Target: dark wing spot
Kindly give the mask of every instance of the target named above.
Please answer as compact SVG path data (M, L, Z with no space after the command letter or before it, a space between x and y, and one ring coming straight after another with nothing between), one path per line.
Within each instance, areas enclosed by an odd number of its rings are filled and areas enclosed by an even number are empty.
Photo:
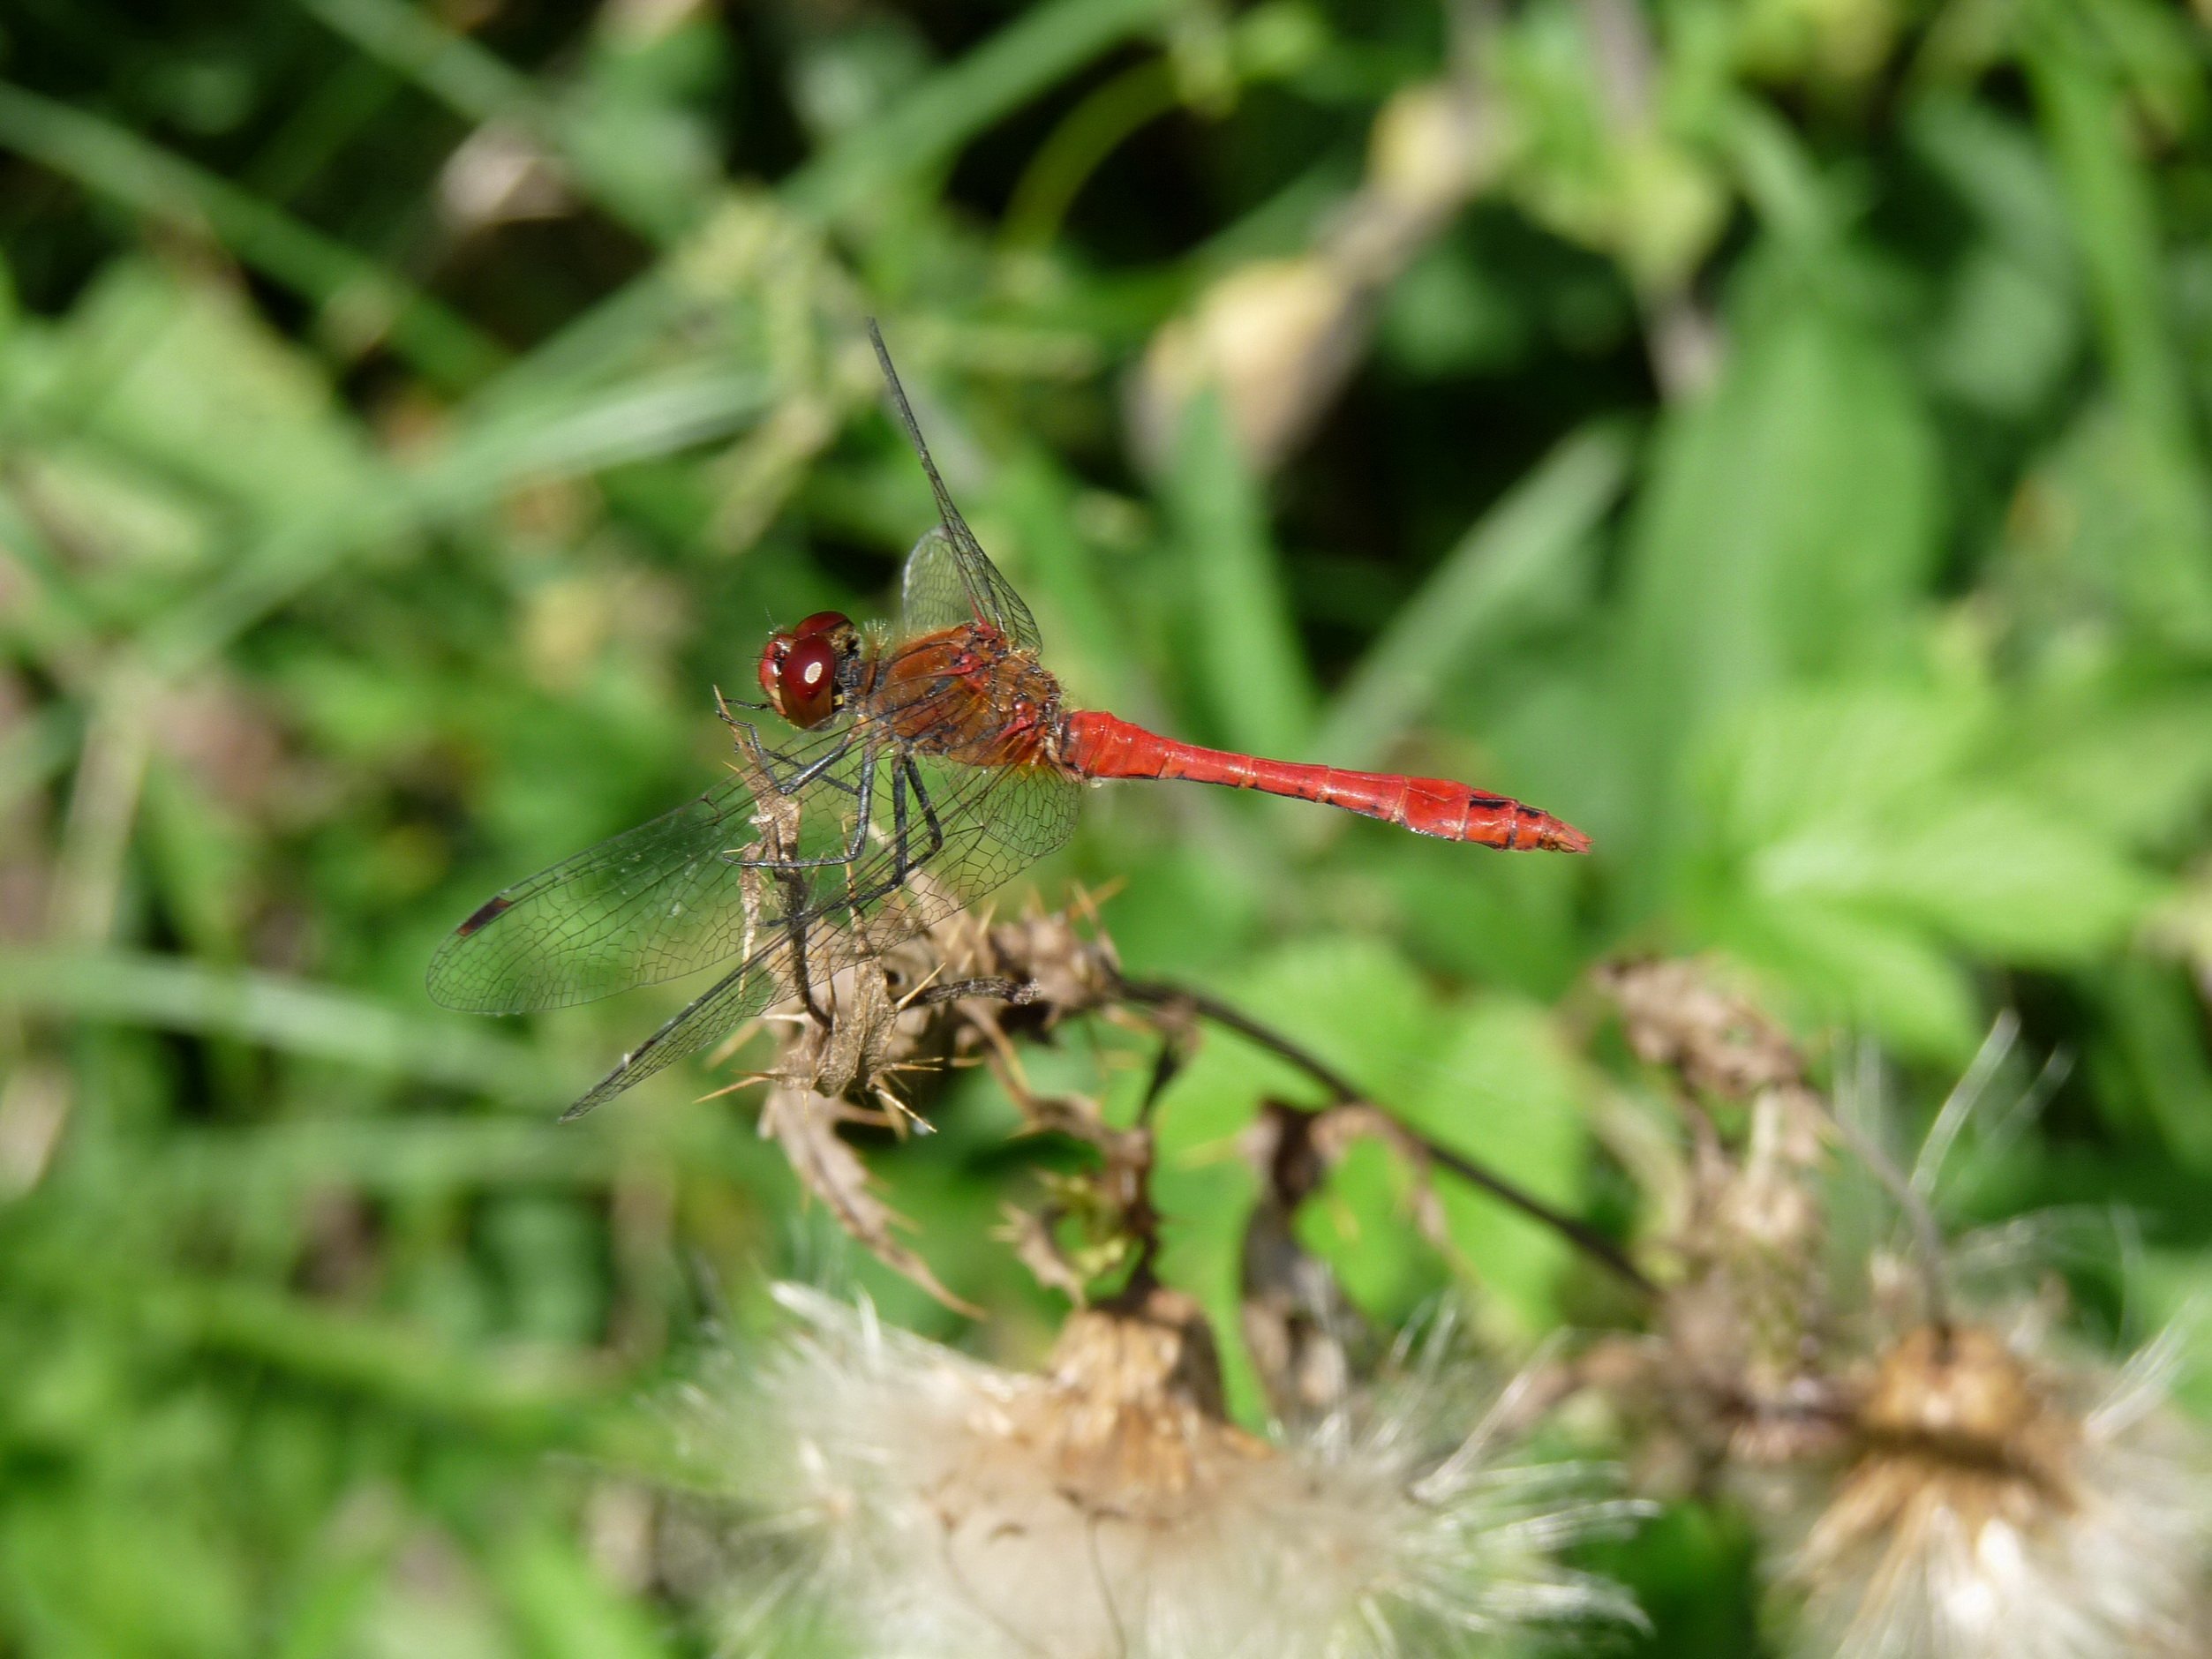
M456 936L466 937L477 933L491 921L511 907L514 901L507 897L495 897L485 903L460 924L456 930Z

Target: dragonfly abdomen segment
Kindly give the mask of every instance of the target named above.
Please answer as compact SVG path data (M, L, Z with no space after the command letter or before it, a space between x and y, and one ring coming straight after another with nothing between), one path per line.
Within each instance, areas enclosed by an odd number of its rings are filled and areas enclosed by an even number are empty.
M1591 844L1586 835L1549 814L1514 799L1448 780L1350 770L1215 750L1163 737L1104 713L1076 710L1066 717L1061 732L1061 760L1073 771L1088 777L1183 779L1260 792L1330 805L1431 836L1507 850L1586 851Z

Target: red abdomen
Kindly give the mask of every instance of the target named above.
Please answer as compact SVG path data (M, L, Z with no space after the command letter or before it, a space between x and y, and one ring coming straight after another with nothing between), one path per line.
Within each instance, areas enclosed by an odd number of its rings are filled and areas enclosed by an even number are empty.
M1589 837L1549 814L1514 799L1448 780L1346 770L1215 750L1160 736L1104 712L1078 710L1066 716L1061 730L1061 760L1083 777L1173 778L1208 783L1316 801L1405 827L1418 833L1506 850L1588 851Z

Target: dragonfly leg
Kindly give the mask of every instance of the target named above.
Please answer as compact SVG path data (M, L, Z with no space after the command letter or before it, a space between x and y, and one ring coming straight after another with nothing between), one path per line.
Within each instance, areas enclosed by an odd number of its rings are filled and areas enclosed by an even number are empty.
M737 742L778 793L787 796L819 779L848 794L856 792L855 785L824 777L828 768L843 759L859 732L858 726L851 727L831 750L786 777L779 777L776 764L790 765L787 756L764 744L755 724L731 717L726 704L721 714Z
M892 774L893 828L892 836L892 867L883 878L865 889L849 889L833 907L851 912L899 891L914 869L937 854L947 840L927 792L909 757L903 757ZM910 782L928 827L929 843L918 854L911 851L911 834L906 814L906 792Z
M893 866L890 879L895 882L902 881L911 867L908 852L908 818L907 775L911 766L911 755L902 754L895 762L892 777L892 846Z
M853 788L856 802L855 820L852 835L844 852L806 859L737 857L735 850L723 855L741 867L783 871L854 865L865 852L871 823L877 750L872 744L863 751L860 776ZM802 787L806 778L794 779L791 788Z
M809 860L734 859L742 867L766 868L774 874L784 891L785 923L790 945L794 984L807 1014L826 1032L832 1022L816 998L807 957L807 934L822 908L812 901L806 869L841 865L849 867L865 851L871 814L877 751L872 744L863 753L860 775L856 782L856 820L852 838L843 853ZM840 754L847 744L839 745Z
M910 784L916 802L920 807L929 833L929 845L916 860L907 857L907 842L903 818L899 824L894 861L900 878L914 865L935 856L944 845L945 835L913 756L910 752L900 756L900 783ZM903 789L896 796L895 806L904 807Z
M794 870L786 869L780 877L786 891L786 916L792 957L793 978L806 1011L821 1031L829 1032L832 1021L816 1000L806 953L807 933L813 918L806 901L808 896L806 880Z
M911 754L901 753L893 762L891 784L892 814L892 867L883 879L862 890L848 889L840 900L829 904L813 900L801 871L828 865L854 865L864 847L874 786L876 754L872 746L864 758L858 784L861 811L853 844L843 856L808 860L741 860L775 872L785 890L785 925L789 934L794 980L805 1010L822 1027L828 1030L832 1021L816 1000L805 952L809 927L832 910L842 910L855 922L861 907L888 897L903 888L913 871L939 852L947 842L944 828ZM927 844L917 852L913 849L908 800L909 788L926 824ZM1000 982L976 982L978 994L991 995ZM1018 990L1004 1000L1023 1001Z
M853 885L851 867L847 867L846 907L849 917L857 921L859 905L895 890L902 884L911 866L907 856L907 774L912 757L902 753L893 762L891 784L892 818L892 867L887 877L866 895L859 894Z
M734 708L759 712L771 712L773 707L767 702L747 700L733 701L726 697L718 684L713 689L719 716L726 724L734 727L738 724L730 712Z

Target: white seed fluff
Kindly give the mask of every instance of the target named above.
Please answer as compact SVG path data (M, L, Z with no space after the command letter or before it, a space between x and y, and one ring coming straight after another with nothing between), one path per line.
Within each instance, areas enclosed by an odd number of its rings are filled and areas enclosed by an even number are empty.
M1009 1372L879 1323L871 1310L785 1287L795 1328L761 1359L728 1361L690 1394L693 1453L734 1515L726 1628L734 1652L775 1653L798 1633L833 1633L858 1654L920 1659L1381 1659L1465 1651L1471 1641L1538 1622L1636 1616L1620 1590L1557 1565L1561 1547L1625 1526L1636 1507L1599 1496L1602 1482L1588 1466L1512 1462L1495 1423L1452 1411L1463 1392L1428 1366L1391 1404L1333 1416L1311 1434L1277 1444L1240 1431L1205 1407L1184 1331L1142 1317L1077 1313L1043 1373Z

